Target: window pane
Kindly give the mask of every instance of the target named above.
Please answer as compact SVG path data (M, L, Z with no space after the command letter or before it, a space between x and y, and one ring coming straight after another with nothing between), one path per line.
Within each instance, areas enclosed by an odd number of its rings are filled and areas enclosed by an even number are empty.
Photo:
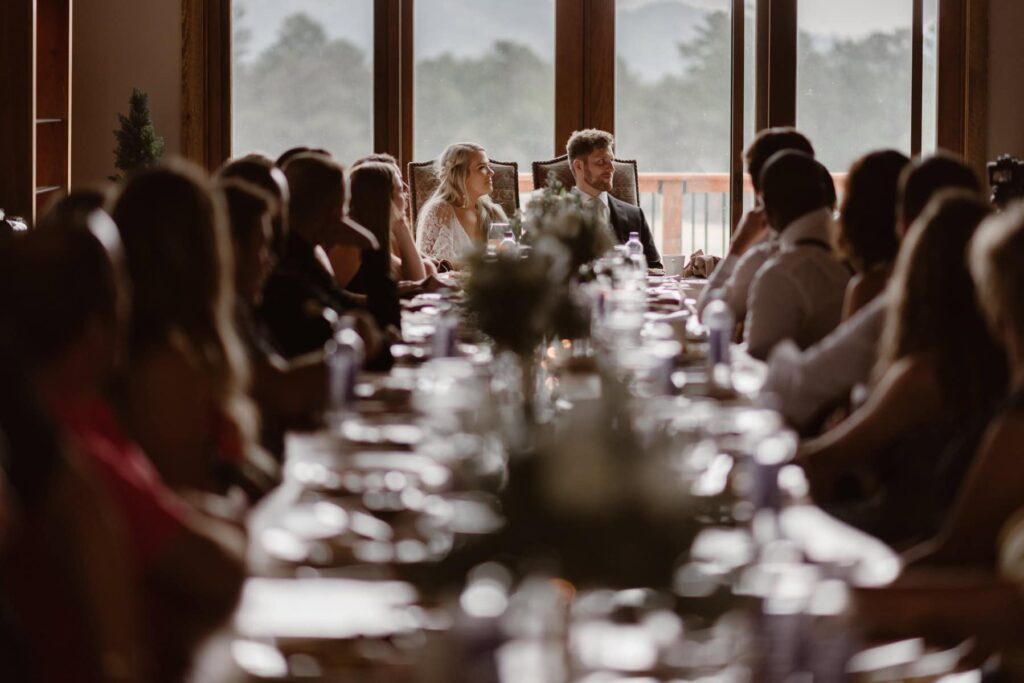
M834 173L845 172L854 160L868 152L883 148L894 148L909 154L912 88L912 0L798 0L797 126L810 137L821 161Z
M731 0L665 0L657 2L618 0L616 4L616 156L637 160L641 176L642 206L664 254L689 254L697 248L720 255L727 244L729 217L731 58Z
M292 146L324 147L345 164L373 151L373 0L347 0L343 2L325 2L321 0L233 0L232 5L232 155L260 151L276 156Z
M437 158L446 146L455 142L473 142L483 145L492 159L519 163L520 174L529 175L532 161L552 158L554 131L554 0L521 0L514 2L471 0L415 0L414 155L417 162Z

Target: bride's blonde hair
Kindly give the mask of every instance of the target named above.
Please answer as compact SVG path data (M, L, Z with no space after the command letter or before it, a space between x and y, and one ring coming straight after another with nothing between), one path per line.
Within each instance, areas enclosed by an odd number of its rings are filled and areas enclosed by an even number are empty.
M467 187L470 159L474 153L486 151L483 147L475 143L464 142L449 145L442 153L435 163L434 170L439 181L439 185L433 196L451 205L462 208L470 208ZM506 218L504 212L487 194L478 199L478 209L484 221L500 221Z

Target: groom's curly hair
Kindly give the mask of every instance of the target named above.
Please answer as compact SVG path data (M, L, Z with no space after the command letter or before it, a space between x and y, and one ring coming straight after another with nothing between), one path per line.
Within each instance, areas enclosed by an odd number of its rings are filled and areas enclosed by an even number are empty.
M576 159L588 157L594 150L614 147L614 137L610 133L597 129L585 129L573 132L567 143L567 155L570 163Z

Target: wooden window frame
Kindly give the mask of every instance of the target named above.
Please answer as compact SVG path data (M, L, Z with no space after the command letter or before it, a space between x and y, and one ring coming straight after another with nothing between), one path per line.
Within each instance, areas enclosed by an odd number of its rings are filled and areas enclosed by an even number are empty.
M574 130L594 126L615 133L615 0L555 0L555 135L552 148L553 157L563 153L566 140ZM230 0L182 0L183 153L212 171L224 162L231 153L231 63ZM938 38L937 147L962 156L981 172L987 155L987 37L989 0L938 0ZM391 153L404 168L413 155L414 57L414 0L374 0L374 151ZM758 0L756 14L755 129L796 124L797 0ZM732 87L730 149L730 203L733 228L741 218L743 186L743 129L745 1L732 0ZM923 70L923 0L913 0L911 151L917 155L921 149Z

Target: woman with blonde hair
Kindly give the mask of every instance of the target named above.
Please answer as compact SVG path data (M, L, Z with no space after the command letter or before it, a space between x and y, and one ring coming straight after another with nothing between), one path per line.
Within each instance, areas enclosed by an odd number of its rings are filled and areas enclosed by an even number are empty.
M474 143L455 143L446 148L436 162L435 169L440 184L434 194L422 208L417 224L418 246L421 253L436 259L457 262L469 251L486 240L487 230L491 222L499 222L507 219L501 207L494 203L489 195L493 188L493 172L484 148Z
M198 168L181 163L147 170L131 177L115 200L111 213L120 231L133 292L128 332L126 371L121 389L123 412L127 427L172 488L222 493L233 484L242 485L253 498L269 486L268 457L256 446L257 414L247 394L250 367L233 321L235 297L231 240L223 200Z

